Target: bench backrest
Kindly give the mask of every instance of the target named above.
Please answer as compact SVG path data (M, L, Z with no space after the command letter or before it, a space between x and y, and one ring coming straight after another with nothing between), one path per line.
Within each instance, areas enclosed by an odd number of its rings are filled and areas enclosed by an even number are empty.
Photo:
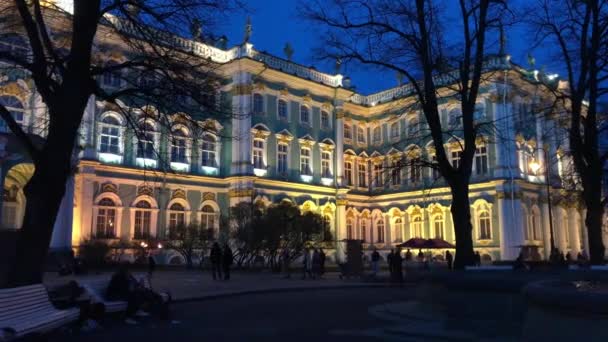
M2 323L6 321L13 320L21 318L25 319L33 313L41 311L53 310L54 308L49 298L46 288L41 284L32 285L5 289L0 289L0 328L2 327Z

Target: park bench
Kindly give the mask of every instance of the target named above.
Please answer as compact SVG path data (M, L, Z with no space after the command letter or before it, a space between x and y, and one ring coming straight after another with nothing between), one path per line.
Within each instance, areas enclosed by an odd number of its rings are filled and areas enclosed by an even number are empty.
M45 287L41 284L32 285L13 288L0 289L0 329L10 328L13 329L18 337L31 333L42 333L50 331L78 319L80 312L80 308L74 308L63 310L56 309L51 302Z
M110 313L114 313L118 312L125 311L127 307L127 301L111 301L107 300L105 295L107 287L108 287L109 281L105 280L96 280L94 281L82 282L80 284L91 297L91 301L94 303L100 303L104 304L105 308L105 312Z
M509 265L489 265L485 266L466 266L465 269L467 271L509 271L513 270L513 266Z

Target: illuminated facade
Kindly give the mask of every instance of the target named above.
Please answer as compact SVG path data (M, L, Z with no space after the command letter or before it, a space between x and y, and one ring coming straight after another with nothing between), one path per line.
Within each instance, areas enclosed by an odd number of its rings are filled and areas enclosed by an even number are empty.
M350 89L346 77L324 73L256 50L248 43L224 50L180 38L180 44L189 44L198 55L218 63L226 81L218 95L239 114L228 120L203 120L200 125L209 128L199 134L181 114L165 113L172 119L169 129L153 118L162 115L153 108L130 108L136 123L147 133L138 141L117 108L91 98L82 124L76 172L69 184L53 237L52 248L76 246L84 239L134 240L166 236L170 227L191 222L219 230L220 216L228 214L229 207L244 201L268 205L286 200L326 216L337 239L356 238L385 252L412 237L441 238L454 243L449 189L436 171L409 162L419 159L433 162L434 149L410 84L363 96ZM562 152L568 148L553 132L560 132L558 122L533 114L533 107L544 101L538 79L550 81L550 77L525 70L509 62L507 57L492 57L487 62L488 76L478 100L476 122L493 127L480 137L474 162L470 196L474 246L484 257L493 259L515 259L521 245L537 245L543 258L547 258L551 233L544 167L549 164L552 184L567 181L568 157ZM4 228L19 228L24 208L23 186L33 169L4 125L0 145L3 156L1 168L4 181L1 221ZM45 106L25 76L8 72L0 83L0 98L28 132L44 137ZM556 247L574 254L587 249L583 210L569 194L556 188L552 192L553 233ZM459 163L459 102L444 88L440 108L445 129L453 134L446 144L452 163ZM99 79L104 86L121 87L120 80L110 76ZM438 82L448 82L450 77L438 78Z

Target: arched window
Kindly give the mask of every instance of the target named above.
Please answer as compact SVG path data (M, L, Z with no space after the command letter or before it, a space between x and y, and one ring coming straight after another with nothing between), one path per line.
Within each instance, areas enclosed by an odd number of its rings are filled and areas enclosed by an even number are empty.
M423 224L422 219L420 215L417 215L412 218L411 227L411 231L412 237L417 238L422 238L423 236Z
M284 100L280 99L278 102L278 115L279 119L287 120L288 118L288 109L287 102Z
M306 106L301 106L300 109L300 122L304 124L310 125L310 111L308 107Z
M204 229L209 230L213 233L211 235L215 236L216 216L216 214L213 207L209 205L205 205L202 209L201 216L201 228Z
M0 96L0 103L10 112L14 119L18 124L23 125L24 121L24 109L23 105L19 99L13 96ZM8 128L5 123L4 119L0 119L0 126L1 130L7 132Z
M282 175L286 175L288 170L288 157L289 145L286 143L282 142L278 144L277 149L277 172Z
M363 144L367 143L366 142L365 131L363 127L357 126L357 139L358 143Z
M344 164L344 175L347 187L348 186L352 186L353 184L353 163L350 161L345 161Z
M398 159L393 159L392 158L390 167L391 173L391 185L394 186L399 186L401 183L401 166Z
M444 218L443 214L435 214L433 217L433 237L435 238L444 239L444 233L443 235L444 229Z
M185 224L185 207L181 204L176 202L171 205L169 209L169 229L170 231L176 228Z
M217 167L216 155L217 143L216 138L209 134L203 136L201 159L201 165L208 167Z
M462 156L463 151L459 148L453 148L451 151L451 162L453 167L457 169L460 167L460 163Z
M391 137L392 138L394 139L399 137L399 123L397 122L393 122L390 127Z
M351 140L352 140L352 129L350 124L346 124L345 122L344 127L344 139Z
M106 239L115 238L116 211L116 206L113 200L109 198L103 198L98 202L97 206L99 207L97 210L95 238Z
M188 149L187 134L184 129L178 129L173 132L172 136L171 147L171 162L176 163L181 163L188 164Z
M383 243L384 241L384 229L385 227L383 218L379 218L376 222L377 234L377 243Z
M263 169L265 168L264 157L264 140L262 139L254 139L253 144L253 167L257 169Z
M155 128L153 124L149 122L144 121L139 125L140 135L138 142L137 155L138 158L151 159L155 159L155 135L154 137Z
M264 99L262 95L257 93L253 95L253 112L256 114L263 114L264 112Z
M321 111L321 128L324 129L329 129L330 127L330 122L329 113L326 111Z
M479 229L479 240L489 240L492 238L491 235L491 220L489 212L485 209L482 209L482 210L479 215L479 223L478 221Z
M367 223L367 218L362 218L360 222L360 234L359 236L362 241L363 239L363 242L367 242L367 228L368 230Z
M301 175L312 175L311 158L311 149L309 148L301 148L300 151L300 171Z
M135 208L134 231L134 239L147 239L151 237L151 227L152 207L149 201L141 200L135 204Z
M120 122L115 116L111 115L106 115L101 122L100 139L99 152L104 153L117 154L121 154L120 141Z
M346 222L346 235L347 239L354 239L353 222L353 220L349 218Z
M393 234L394 238L394 242L402 242L403 240L403 220L400 218L396 218L394 222L394 232Z
M488 161L487 148L485 144L476 147L475 156L475 173L478 175L483 175L487 174L488 170Z
M381 134L381 126L378 126L373 129L373 143L376 144L380 144L382 139Z
M367 171L366 162L362 161L358 163L358 181L359 187L367 187Z
M331 164L331 153L326 151L322 151L321 154L321 177L327 178L331 178L332 177Z

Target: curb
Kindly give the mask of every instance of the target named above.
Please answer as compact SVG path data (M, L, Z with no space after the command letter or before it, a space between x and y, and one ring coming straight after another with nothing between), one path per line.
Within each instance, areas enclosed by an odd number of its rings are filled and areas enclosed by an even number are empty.
M278 293L299 292L319 290L351 289L370 288L386 288L397 287L393 284L387 283L367 283L369 284L361 283L363 284L343 285L313 286L299 287L284 287L253 290L249 290L221 293L186 298L174 299L172 303L184 303L220 299L242 296L248 295L261 294ZM410 285L406 283L401 286L402 287Z

